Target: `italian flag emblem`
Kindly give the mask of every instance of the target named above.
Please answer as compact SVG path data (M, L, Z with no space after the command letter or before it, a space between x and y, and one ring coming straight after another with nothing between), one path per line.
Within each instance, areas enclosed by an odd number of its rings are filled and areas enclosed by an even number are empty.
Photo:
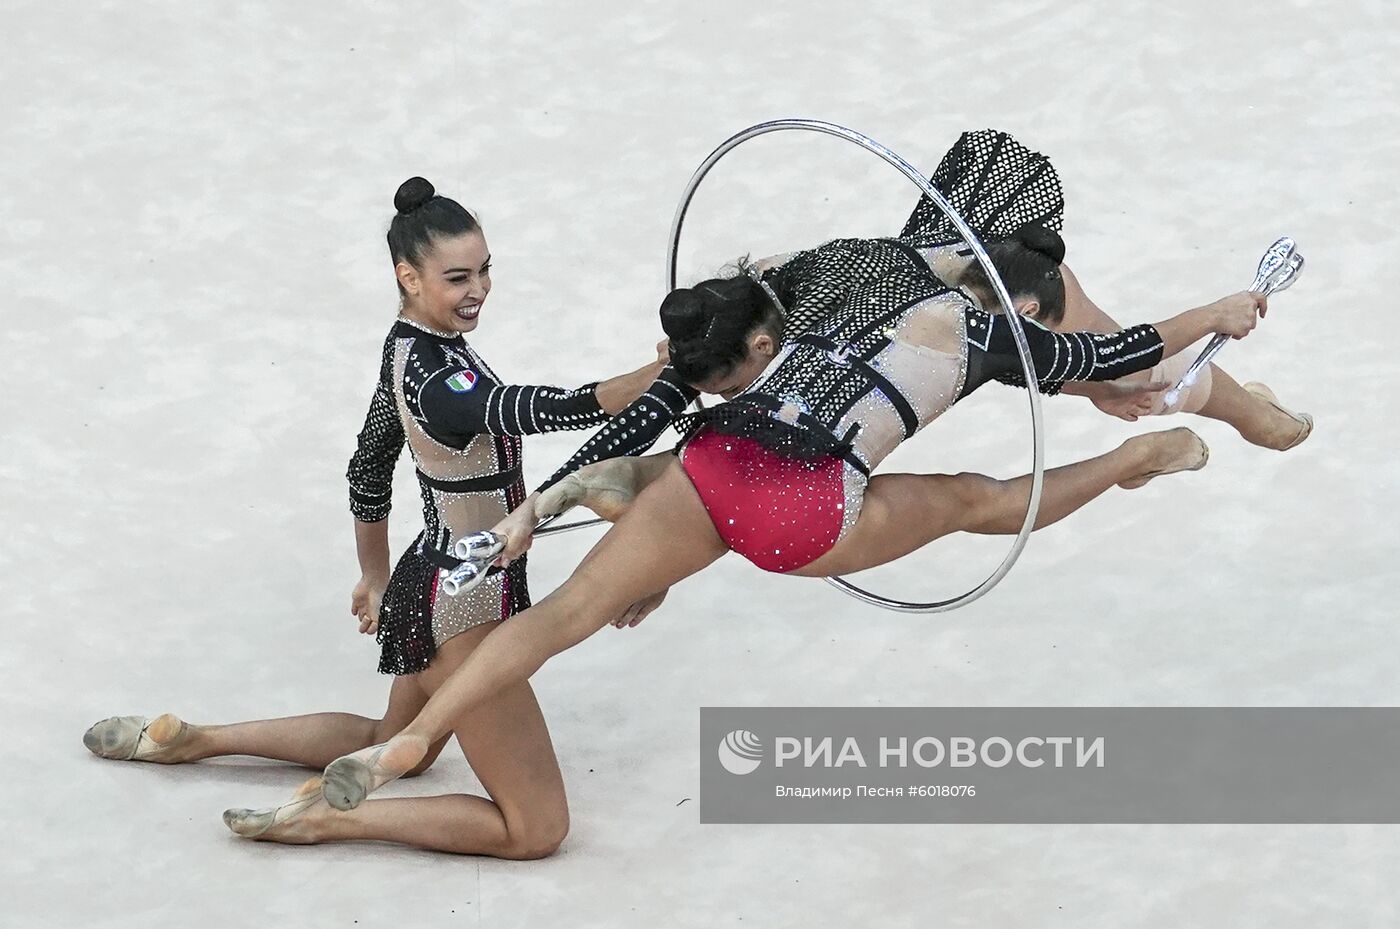
M463 393L473 390L477 381L477 375L473 372L469 370L463 370L450 376L446 381L447 386L454 392Z

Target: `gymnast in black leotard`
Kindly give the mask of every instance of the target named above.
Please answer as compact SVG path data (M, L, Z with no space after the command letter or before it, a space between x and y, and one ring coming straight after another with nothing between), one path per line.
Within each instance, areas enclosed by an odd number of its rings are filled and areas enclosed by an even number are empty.
M374 395L349 470L351 504L362 573L351 602L363 632L377 632L381 643L380 669L395 675L381 720L348 713L323 713L220 725L190 725L175 715L114 717L97 723L84 736L90 750L107 758L172 764L240 753L322 767L338 754L388 738L410 719L445 677L504 619L530 606L523 560L455 599L441 595L439 571L456 563L447 553L460 535L489 527L525 496L520 474L522 434L598 425L638 396L663 368L660 361L619 377L573 389L505 384L463 337L475 329L491 286L490 256L483 233L470 213L417 177L401 185L387 238L401 295L400 312L385 343ZM513 858L536 858L554 851L568 829L567 801L545 721L529 685L514 688L463 725L455 736L487 795L450 794L428 798L409 815L395 815L380 837L430 849ZM228 810L224 823L244 837L287 842L360 837L335 831L351 824L343 817L321 817L320 778L313 778L288 805L258 810ZM424 504L425 529L391 573L387 529L394 464L406 443L413 457ZM411 773L425 770L444 747L441 739ZM266 660L285 656L269 646Z

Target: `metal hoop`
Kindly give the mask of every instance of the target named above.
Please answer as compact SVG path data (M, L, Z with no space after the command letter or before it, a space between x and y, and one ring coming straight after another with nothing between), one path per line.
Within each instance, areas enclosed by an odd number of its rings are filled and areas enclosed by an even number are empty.
M840 577L828 577L827 581L849 595L869 604L895 611L919 613L947 612L971 603L990 591L1011 569L1027 542L1037 516L1043 487L1043 429L1038 382L1021 322L1013 307L1010 295L976 234L931 183L899 155L865 135L837 124L812 119L790 118L760 123L741 131L720 144L704 161L687 184L672 223L668 253L668 291L676 289L678 246L684 219L699 184L719 160L730 151L747 140L775 131L794 130L812 131L845 139L877 155L904 174L948 217L971 249L990 281L1010 326L1023 369L1030 399L1033 453L1032 484L1025 518L1009 552L994 572L975 588L955 598L927 603L906 602L885 597L863 589Z
M605 523L606 519L598 518L592 518L559 525L553 525L563 514L555 514L544 518L538 522L533 534L537 536L546 536L560 534Z

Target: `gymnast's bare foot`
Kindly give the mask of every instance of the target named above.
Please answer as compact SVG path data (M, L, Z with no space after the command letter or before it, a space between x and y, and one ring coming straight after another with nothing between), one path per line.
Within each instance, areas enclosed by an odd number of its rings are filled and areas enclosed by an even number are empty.
M1143 467L1137 475L1119 482L1118 486L1128 490L1143 486L1155 477L1186 470L1198 470L1207 465L1209 450L1205 442L1193 431L1183 426L1172 429L1130 438L1124 445L1141 447L1143 458Z
M242 809L228 809L223 814L223 821L229 829L242 837L262 841L272 841L287 844L313 844L322 840L324 832L322 827L327 817L335 815L322 797L323 777L316 776L303 783L288 802L280 806L258 810Z
M166 713L153 719L137 716L112 717L98 722L88 729L83 738L84 744L94 754L113 760L133 760L167 764L175 764L200 759L196 746L198 727L190 726L173 714Z
M406 775L425 757L429 748L429 742L421 737L405 733L401 733L385 743L372 746L334 760L325 769L322 790L325 800L338 811L355 809L371 793L390 781Z
M1266 434L1249 440L1255 444L1281 451L1292 449L1307 439L1313 428L1313 418L1307 413L1296 413L1282 406L1273 392L1262 382L1250 382L1243 385L1244 390L1265 403L1273 412L1274 425Z
M638 492L636 459L616 458L591 464L572 473L543 492L535 503L536 516L545 517L564 512L574 506L583 505L604 519L614 522L630 506Z

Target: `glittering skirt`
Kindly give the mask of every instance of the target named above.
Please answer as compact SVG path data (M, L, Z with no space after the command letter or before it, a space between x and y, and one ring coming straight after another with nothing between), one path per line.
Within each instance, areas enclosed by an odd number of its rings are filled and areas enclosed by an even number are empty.
M727 546L766 571L785 573L807 565L832 548L844 530L847 504L844 461L837 457L796 458L784 456L750 437L728 435L704 428L686 443L681 452L681 464L699 494L709 517Z
M428 667L443 641L486 622L500 621L530 607L530 597L526 580L526 557L522 556L503 571L488 578L472 590L451 598L440 590L439 566L421 553L421 536L401 557L392 574L382 599L377 640L381 647L379 673L400 675L417 673Z

